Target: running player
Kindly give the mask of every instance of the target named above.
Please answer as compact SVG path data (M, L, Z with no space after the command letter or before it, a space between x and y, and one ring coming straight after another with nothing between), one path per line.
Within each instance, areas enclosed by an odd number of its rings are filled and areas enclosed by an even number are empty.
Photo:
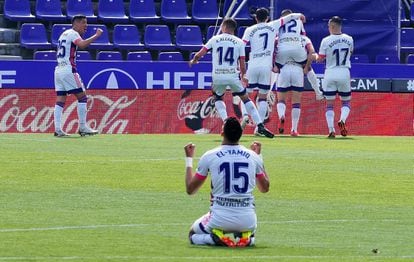
M94 35L84 40L81 36L86 32L87 26L87 20L86 16L81 15L77 15L72 18L72 28L67 30L62 33L58 40L57 55L57 65L54 72L55 82L55 87L57 98L54 113L54 119L55 129L54 136L59 137L69 136L62 129L61 119L67 96L71 94L75 95L78 101L77 108L79 123L79 128L78 132L81 136L98 134L98 131L91 128L86 124L87 114L87 97L83 83L77 71L76 64L76 52L78 47L85 48L98 38L102 34L102 30L98 28Z
M224 122L227 116L226 106L222 98L226 91L227 86L231 89L232 93L239 96L243 102L247 111L257 125L259 133L269 138L273 138L274 136L270 131L266 129L260 116L253 102L251 101L246 93L246 89L243 85L247 85L245 58L245 45L242 40L235 36L234 34L237 24L235 20L231 18L228 18L223 21L221 28L222 34L212 37L189 62L190 67L194 64L212 48L212 60L213 68L212 77L213 81L212 86L212 90L215 97L215 106L218 113Z
M345 124L350 112L351 89L350 82L350 66L351 68L350 58L354 48L353 38L346 34L342 33L342 18L335 16L328 21L329 33L331 34L323 39L320 46L319 53L318 62L326 61L326 67L322 84L323 89L326 100L326 119L329 131L328 138L335 138L334 117L334 102L337 92L342 102L340 120L339 118L338 125L342 136L347 136L348 132Z
M194 144L190 143L185 146L186 164L186 174L185 178L186 190L189 195L196 193L206 180L208 173L211 173L211 203L210 212L195 221L190 229L189 236L190 243L196 245L206 245L237 246L241 247L254 245L255 241L254 234L257 227L257 218L255 209L253 192L256 186L263 193L268 192L270 184L268 175L266 174L261 156L261 143L253 142L250 150L238 143L243 131L239 122L236 117L230 117L223 124L223 138L221 146L208 151L201 156L196 173L193 173L192 164L195 148ZM237 235L239 239L236 243L225 233L232 233Z

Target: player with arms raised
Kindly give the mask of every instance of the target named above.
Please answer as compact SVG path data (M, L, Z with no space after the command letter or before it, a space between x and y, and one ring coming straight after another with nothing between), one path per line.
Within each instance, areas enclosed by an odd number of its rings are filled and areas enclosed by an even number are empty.
M206 54L212 48L212 62L213 68L212 77L213 81L212 86L212 90L215 97L215 106L218 113L223 121L227 118L226 106L223 100L223 96L226 92L226 88L229 87L234 95L239 96L243 102L249 114L258 127L258 133L270 138L275 137L272 133L266 129L254 103L251 101L246 93L246 89L243 85L247 85L245 58L245 45L243 41L234 35L237 25L236 21L232 18L228 18L223 21L221 28L222 34L212 37L189 62L190 66L197 63L200 58Z
M342 18L335 16L330 19L328 23L330 35L324 38L321 43L317 61L320 62L326 60L326 67L322 84L323 89L326 100L326 119L329 131L328 138L335 138L334 119L334 101L338 92L342 104L340 118L338 125L342 136L347 136L348 132L345 124L350 112L351 89L350 82L350 66L351 68L350 58L354 48L353 38L346 34L342 33Z
M93 135L98 133L98 131L90 128L86 123L87 113L87 97L83 83L77 71L76 64L76 52L78 47L83 49L90 45L94 41L102 34L102 30L98 28L94 35L89 38L84 40L81 36L86 32L87 26L87 20L86 16L81 15L77 15L72 18L72 28L67 30L62 33L58 40L57 55L57 65L54 72L55 80L55 88L57 96L54 114L55 131L54 135L58 137L69 136L62 129L61 119L67 96L67 95L71 94L75 95L78 101L77 109L79 121L79 129L78 133L82 136L87 135Z
M250 149L238 144L243 131L239 122L234 116L225 120L223 127L223 138L221 146L206 152L201 156L195 175L192 169L192 159L196 147L191 142L184 147L186 158L186 173L185 178L186 190L189 195L196 193L206 180L208 173L211 173L211 206L209 212L194 222L190 230L189 239L192 244L199 245L206 245L237 246L241 247L253 245L255 241L254 235L257 225L257 219L255 208L253 192L256 186L263 193L268 192L270 185L269 179L265 171L262 158L260 157L261 143L254 142ZM236 243L225 233L231 233L238 235L239 239Z

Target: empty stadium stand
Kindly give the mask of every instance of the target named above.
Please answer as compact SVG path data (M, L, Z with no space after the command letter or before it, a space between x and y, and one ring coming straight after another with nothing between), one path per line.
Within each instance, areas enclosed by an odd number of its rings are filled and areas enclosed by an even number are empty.
M38 20L56 22L63 22L67 21L67 18L65 14L64 16L62 12L61 1L59 0L37 0L36 3L36 17Z
M141 36L139 31L136 25L115 25L113 32L113 39L114 47L115 47L122 50L122 49L129 50L143 50L145 47L143 43L141 41Z
M101 50L119 51L127 58L127 51L149 51L152 58L157 59L161 51L181 51L184 59L188 59L193 51L197 51L218 29L214 26L225 15L231 4L231 0L216 1L212 0L125 0L121 1L105 0L0 0L3 5L0 16L0 55L19 55L26 59L33 59L36 51L51 49L57 45L57 39L63 31L71 27L70 20L76 14L85 14L88 18L89 28L84 38L91 36L99 26L105 33L89 48L93 58ZM381 1L381 4L372 0L315 0L311 1L295 0L280 0L275 3L275 19L282 10L288 8L296 12L303 12L308 20L304 26L317 51L323 37L328 36L327 20L334 15L339 15L344 19L343 30L355 39L355 53L359 55L352 58L354 63L375 63L378 55L386 55L397 56L402 63L406 62L410 54L414 54L414 1L411 1L411 6L400 5L397 1ZM241 37L246 27L254 23L251 14L256 7L269 6L269 0L249 0L236 16L239 26L236 34ZM17 40L7 40L1 35L7 35L7 39L14 38L9 35L17 35ZM237 0L235 10L239 7L242 0ZM380 60L385 63L390 60Z

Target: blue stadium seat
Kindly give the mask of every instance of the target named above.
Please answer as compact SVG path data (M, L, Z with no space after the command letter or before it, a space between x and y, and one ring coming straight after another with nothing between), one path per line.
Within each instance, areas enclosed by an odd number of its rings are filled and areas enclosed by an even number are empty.
M29 49L51 49L52 47L51 43L48 41L45 27L43 24L39 23L24 23L21 27L20 38L20 42L21 46L22 46Z
M368 55L362 54L352 54L350 59L351 63L369 63L369 59Z
M192 18L195 22L202 23L214 23L218 20L221 21L222 17L221 18L218 14L218 8L217 1L215 0L194 0L192 4Z
M201 31L199 26L193 25L179 25L176 30L176 46L181 50L199 50L202 46L203 44Z
M94 12L91 0L67 0L67 15L69 19L73 19L71 18L76 15L81 14L85 15L87 18L89 23L91 22L93 23L97 22L97 17L94 13Z
M48 50L46 51L38 51L34 52L34 60L56 60L56 51L54 50Z
M146 47L141 43L141 38L140 34L136 25L115 25L113 32L113 39L114 47L121 49L130 50L142 50Z
M393 54L388 54L390 55L377 55L376 58L375 62L377 63L392 64L399 64L400 62L400 61L397 55Z
M219 29L220 31L220 26L209 26L207 30L205 41L206 42L212 37L217 34L218 34Z
M58 40L61 34L65 31L72 28L72 25L70 24L54 24L52 28L51 37L51 41L53 46L57 46L58 44Z
M36 20L36 17L31 13L30 4L29 0L5 0L4 3L4 17L12 21L25 22L32 22Z
M207 52L209 53L206 53L203 57L199 59L199 61L204 62L211 62L212 60L212 56L211 52ZM194 55L198 52L192 52L190 56L190 59L193 59Z
M108 50L113 49L113 44L109 42L109 34L106 25L94 24L88 24L87 30L83 38L86 39L90 37L95 34L96 30L99 28L103 30L103 34L92 43L89 46L90 49L95 49Z
M161 3L161 17L165 22L178 24L179 23L183 24L190 23L192 18L188 16L187 9L186 1L184 0L162 0Z
M96 59L99 60L123 60L122 58L122 54L118 51L101 51L97 53Z
M235 17L236 21L240 24L248 24L252 22L253 22L253 20L250 14L249 9L247 3L246 3ZM231 3L234 0L225 0L224 3L223 13L223 17L225 16L230 7ZM232 15L238 8L242 2L242 0L235 0L237 1L233 9L232 8L232 13L228 16L232 17Z
M104 0L99 0L98 5L98 19L103 22L106 23L125 23L129 22L129 17L126 16L125 13L124 1Z
M175 45L172 44L170 31L167 25L147 25L145 29L145 34L144 38L145 46L147 49L154 50L162 50L166 51L173 50L175 49Z
M158 56L158 60L161 61L183 61L183 57L181 52L160 52Z
M135 52L129 52L127 55L127 60L142 61L152 61L152 59L151 54L147 51L137 51Z
M156 14L154 0L130 0L130 6L129 15L131 20L136 23L156 23L160 21L160 17Z
M86 60L92 60L92 58L89 52L90 51L79 51L79 49L76 53L76 59L77 61Z
M407 56L406 61L407 64L414 64L414 54L411 54Z
M36 16L39 20L57 22L65 22L68 18L64 15L62 13L61 1L59 0L37 0L36 3Z
M405 28L401 29L401 51L410 53L414 52L414 28Z

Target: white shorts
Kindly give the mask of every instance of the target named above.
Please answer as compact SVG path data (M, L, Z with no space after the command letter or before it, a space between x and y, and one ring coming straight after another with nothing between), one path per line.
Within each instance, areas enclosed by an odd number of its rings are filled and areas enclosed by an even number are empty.
M247 71L247 76L250 88L254 88L258 87L260 90L262 89L266 91L265 93L267 93L270 89L272 68L267 66L257 66L255 67L249 67Z
M197 234L210 234L212 229L217 228L222 230L226 233L234 233L241 232L250 231L254 233L257 227L257 218L256 214L254 210L248 210L248 212L238 213L231 213L228 211L223 212L221 211L214 211L209 212L198 219L194 222L191 228Z
M281 91L280 88L294 88L291 90L298 91L302 91L300 90L295 90L298 89L303 89L304 83L304 74L303 69L301 65L297 64L288 63L281 68L280 71L277 81L277 85L278 91Z
M229 88L232 92L233 93L237 94L241 94L245 92L245 89L239 79L213 79L212 88L213 92L219 96L221 96L225 94L227 88Z
M350 100L351 94L350 76L350 72L348 68L341 67L343 68L329 68L325 70L324 78L322 81L322 87L325 96L327 100L331 100L335 99L337 92L340 96L341 100Z
M285 65L288 61L293 61L297 63L305 63L307 59L307 52L304 47L300 46L291 46L293 47L285 46L280 46L282 47L278 47L278 50L276 56L276 63L281 65Z
M77 91L85 91L84 85L78 73L72 73L72 71L71 67L60 67L58 65L55 69L54 77L55 81L55 91L63 95L65 93L80 93Z

